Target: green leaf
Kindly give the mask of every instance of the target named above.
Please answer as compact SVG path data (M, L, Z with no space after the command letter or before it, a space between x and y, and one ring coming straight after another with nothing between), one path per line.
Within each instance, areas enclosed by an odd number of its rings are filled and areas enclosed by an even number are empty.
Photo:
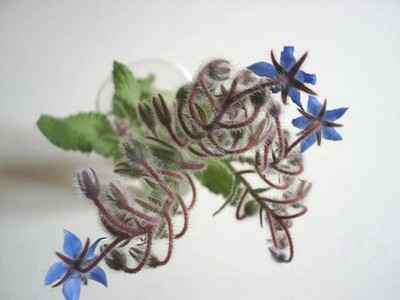
M140 83L135 78L129 67L119 62L114 61L113 68L113 80L115 91L115 96L122 99L133 106L137 104L139 100L140 96L140 89L141 91Z
M118 137L115 134L106 116L100 113L90 112L86 113L80 113L64 118L58 118L47 115L42 115L36 124L40 130L48 139L53 144L65 150L71 150L89 153L93 151L105 157L112 157L115 159L120 157Z
M115 95L114 94L113 101L113 114L121 118L127 118L127 119L132 121L137 127L139 124L138 118L135 106L133 106L123 99Z
M115 115L122 118L127 118L137 123L137 117L135 108L140 99L141 90L141 86L138 80L134 76L129 67L119 62L114 61L113 66L113 79L114 87L115 91L113 99L113 104L112 110Z
M223 162L215 160L208 160L208 167L203 171L195 174L198 180L206 187L212 192L218 194L222 194L225 198L229 197L234 184L234 176L231 171L227 168Z
M155 78L156 77L152 74L151 74L146 77L138 80L140 87L140 100L147 100L151 98L156 92L153 85Z

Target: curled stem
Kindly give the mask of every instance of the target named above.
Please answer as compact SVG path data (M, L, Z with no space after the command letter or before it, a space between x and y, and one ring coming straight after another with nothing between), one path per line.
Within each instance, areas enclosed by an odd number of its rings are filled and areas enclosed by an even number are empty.
M85 273L91 270L98 265L99 262L112 250L121 242L126 239L124 238L126 237L117 237L111 244L107 245L107 247L101 252L99 256L98 256L88 265L84 268L79 269L80 272Z
M136 273L140 271L145 265L148 258L151 252L152 240L152 235L151 231L148 231L146 235L147 236L146 241L147 241L146 245L146 249L142 259L140 263L135 267L134 268L130 268L126 266L122 269L127 273ZM131 252L128 253L135 259Z

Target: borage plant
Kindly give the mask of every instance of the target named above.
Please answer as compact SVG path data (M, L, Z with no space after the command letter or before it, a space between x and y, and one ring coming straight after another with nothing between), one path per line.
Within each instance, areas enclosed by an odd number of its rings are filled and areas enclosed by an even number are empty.
M293 47L284 47L278 62L271 50L271 63L259 62L237 72L225 58L212 60L201 68L193 81L181 87L173 97L155 88L153 76L139 79L123 64L114 61L113 72L114 94L109 114L97 112L81 113L63 119L44 115L38 121L39 129L51 142L62 149L97 153L114 161L115 180L107 180L90 168L79 171L76 175L76 182L83 195L92 202L98 211L100 220L113 239L104 242L95 253L99 239L91 246L88 238L84 246L73 233L65 231L64 254L57 252L60 261L51 267L46 277L45 284L62 285L66 300L79 299L81 285L91 279L107 285L105 272L97 265L103 260L109 268L128 273L135 273L145 268L154 268L167 264L171 258L176 240L184 236L188 228L190 212L196 202L196 190L193 175L209 190L224 197L225 201L214 216L228 206L236 207L235 218L239 220L255 215L259 216L260 224L268 229L271 255L277 262L289 262L293 259L294 248L290 230L294 220L307 212L304 201L312 185L301 177L304 168L302 153L316 142L320 146L322 138L335 141L343 139L335 128L342 126L335 122L346 112L347 108L327 110L327 101L319 102L314 91L305 84L316 84L316 76L301 70L308 53L295 60ZM294 138L284 127L282 120L282 104L287 105L289 96L301 115L291 122L301 130ZM303 108L300 91L308 94L307 110ZM262 185L254 185L251 176L257 176ZM160 245L159 240L167 240L166 246ZM277 92L282 97L275 99Z

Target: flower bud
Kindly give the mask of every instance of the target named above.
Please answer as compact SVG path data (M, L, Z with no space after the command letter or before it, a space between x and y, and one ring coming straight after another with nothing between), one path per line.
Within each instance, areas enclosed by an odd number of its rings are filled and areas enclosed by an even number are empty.
M159 93L158 97L153 97L153 106L155 110L157 116L160 122L165 126L170 126L170 125L172 121L171 115L169 110L162 95L160 94Z
M232 70L232 66L231 65L227 60L223 59L215 59L207 64L204 70L205 73L210 79L218 81L223 81L229 79Z
M98 178L94 170L90 168L89 169L85 169L77 173L76 176L79 187L83 194L89 199L95 199L99 196L100 190L100 186Z

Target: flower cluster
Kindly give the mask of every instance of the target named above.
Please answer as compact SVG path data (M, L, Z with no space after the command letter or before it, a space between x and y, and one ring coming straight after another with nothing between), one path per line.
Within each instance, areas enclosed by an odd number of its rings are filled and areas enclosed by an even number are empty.
M260 224L268 230L271 256L278 262L290 262L294 255L294 245L290 230L294 220L308 212L304 202L311 188L311 183L301 177L304 169L303 152L316 143L321 146L321 139L336 141L343 139L335 128L343 126L335 122L346 113L347 107L327 111L327 101L320 103L314 91L306 84L316 84L316 76L301 69L307 57L307 52L297 60L294 56L294 47L284 47L278 62L271 50L271 62L257 62L238 72L226 59L215 59L201 67L193 81L183 86L177 91L174 101L168 101L163 94L146 92L147 98L138 93L140 101L134 105L122 98L126 95L116 87L115 107L112 121L114 126L106 128L115 132L119 144L114 171L124 179L107 181L101 180L93 169L86 169L79 172L76 177L78 185L84 196L92 202L98 211L100 221L113 240L102 244L99 255L94 254L100 239L91 245L88 239L84 245L71 233L65 231L64 254L56 253L61 260L50 268L45 280L45 284L63 285L65 300L75 300L79 298L81 281L86 284L89 278L107 286L105 272L97 265L103 260L112 269L128 273L136 273L145 268L154 268L168 264L177 240L187 233L190 213L196 202L196 189L192 175L196 176L209 190L224 194L225 202L214 214L218 214L229 205L236 207L235 218L240 221L258 212ZM282 112L290 97L301 115L292 121L292 125L301 130L294 138L289 129L283 127ZM146 188L143 194L134 193L128 183L132 181L137 181ZM307 111L302 106L301 92L308 94ZM162 254L157 250L160 240L167 240L167 245ZM256 175L264 185L258 186L249 179ZM280 98L276 99L276 93L280 93ZM222 185L229 186L227 192ZM191 196L186 200L189 189ZM101 155L105 150L99 149Z

